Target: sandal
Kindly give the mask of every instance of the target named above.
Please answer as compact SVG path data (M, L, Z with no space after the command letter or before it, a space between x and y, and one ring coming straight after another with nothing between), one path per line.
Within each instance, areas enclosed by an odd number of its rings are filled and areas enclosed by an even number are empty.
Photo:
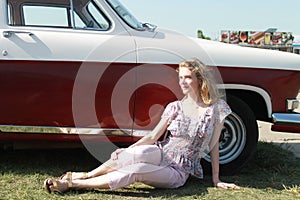
M72 186L72 179L68 180L67 184L67 188L68 189L64 190L59 189L58 185L57 180L50 178L49 178L44 181L44 189L49 193L55 192L62 193L66 192L67 191L72 188L73 184Z
M62 175L60 178L60 180L65 180L69 181L73 179L72 174L72 172L67 172L67 173ZM89 177L88 178L88 173L86 172L82 172L82 174L83 174L81 178L76 178L79 179L88 179ZM76 180L75 178L74 180Z

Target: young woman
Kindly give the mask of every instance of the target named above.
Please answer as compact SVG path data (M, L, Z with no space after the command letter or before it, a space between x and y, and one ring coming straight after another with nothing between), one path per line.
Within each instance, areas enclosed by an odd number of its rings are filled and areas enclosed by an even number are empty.
M184 95L183 99L168 104L163 113L160 121L151 133L145 136L129 147L125 149L118 149L112 153L111 158L106 162L97 168L89 172L69 172L57 180L53 179L49 179L45 180L44 185L46 191L50 193L54 191L61 192L65 192L72 188L76 189L97 188L114 190L126 186L135 182L141 182L145 184L159 188L177 188L184 185L189 176L192 175L199 178L203 178L203 173L200 161L205 154L210 152L212 168L212 179L214 186L225 189L229 188L236 189L240 188L234 184L222 182L219 178L219 137L223 126L224 120L231 112L229 107L224 100L220 99L218 91L212 80L207 67L200 61L196 59L192 59L181 62L178 69L179 77L179 84ZM161 136L166 132L167 129L171 133L162 141L158 141Z

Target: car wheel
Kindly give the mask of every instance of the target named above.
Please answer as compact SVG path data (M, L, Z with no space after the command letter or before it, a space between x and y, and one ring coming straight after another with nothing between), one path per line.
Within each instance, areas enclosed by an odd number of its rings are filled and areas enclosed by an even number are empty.
M232 110L232 112L225 120L223 128L220 137L219 141L220 161L220 175L232 175L239 171L244 165L251 157L256 149L257 144L258 140L258 128L255 116L253 112L245 102L238 98L233 96L227 96L227 101ZM205 173L211 173L210 155L207 155L202 162Z

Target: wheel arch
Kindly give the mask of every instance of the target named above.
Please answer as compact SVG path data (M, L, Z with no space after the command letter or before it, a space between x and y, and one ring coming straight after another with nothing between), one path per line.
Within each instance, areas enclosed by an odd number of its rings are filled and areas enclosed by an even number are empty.
M234 96L240 99L246 103L251 108L255 115L258 121L259 120L266 121L270 121L272 113L272 107L271 98L269 94L264 90L261 88L253 86L245 85L229 84L225 84L224 87L227 96L229 95Z

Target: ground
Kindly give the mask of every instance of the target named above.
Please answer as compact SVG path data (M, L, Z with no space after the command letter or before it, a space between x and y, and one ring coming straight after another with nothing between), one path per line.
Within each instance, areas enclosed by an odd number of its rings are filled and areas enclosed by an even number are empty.
M272 124L259 121L258 123L259 127L259 141L270 142L271 142L280 146L293 152L297 158L300 158L300 133L287 133L277 132L271 131L271 125ZM300 100L300 93L299 93L297 98ZM296 111L300 113L300 109L299 107Z

